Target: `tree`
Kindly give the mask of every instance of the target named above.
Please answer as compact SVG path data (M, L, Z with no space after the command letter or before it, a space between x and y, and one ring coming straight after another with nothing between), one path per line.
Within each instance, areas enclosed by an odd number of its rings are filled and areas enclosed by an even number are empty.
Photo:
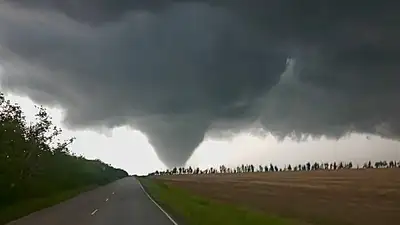
M66 190L78 188L90 185L98 185L107 183L113 180L121 178L128 175L125 171L113 168L99 160L87 160L82 157L78 157L71 154L68 148L73 142L75 138L71 138L63 141L59 139L62 131L52 123L51 118L43 107L37 107L38 111L35 117L35 121L31 123L27 123L21 108L17 105L5 99L4 95L0 93L0 203L0 208L9 204L14 203L29 198L42 197Z
M271 162L269 171L274 172L274 167Z
M254 172L255 170L254 164L253 166L251 163L250 168L250 172Z

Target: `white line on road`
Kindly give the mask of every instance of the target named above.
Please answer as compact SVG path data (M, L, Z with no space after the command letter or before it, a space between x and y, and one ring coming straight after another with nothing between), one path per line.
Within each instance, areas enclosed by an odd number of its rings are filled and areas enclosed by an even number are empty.
M99 209L95 209L91 214L93 216L98 210Z
M173 219L172 218L158 203L154 200L153 199L146 191L143 187L139 180L137 180L140 186L143 191L152 202L163 212L174 225L178 225L178 223Z

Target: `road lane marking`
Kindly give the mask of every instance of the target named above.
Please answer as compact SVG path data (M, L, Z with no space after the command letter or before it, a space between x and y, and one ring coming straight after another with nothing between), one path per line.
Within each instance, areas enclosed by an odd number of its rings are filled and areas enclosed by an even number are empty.
M178 225L178 224L164 209L154 200L153 199L146 191L143 187L140 181L138 179L137 181L139 184L142 190L153 203L161 210L174 225Z
M99 209L95 209L91 214L93 216L98 210Z
M109 200L108 197L105 201L107 202Z

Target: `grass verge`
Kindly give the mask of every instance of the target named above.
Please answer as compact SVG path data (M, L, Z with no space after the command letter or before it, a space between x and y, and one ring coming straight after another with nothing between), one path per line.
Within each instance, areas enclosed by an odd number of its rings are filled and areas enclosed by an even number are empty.
M20 202L14 204L0 209L0 224L5 224L9 222L22 217L39 210L55 205L73 197L74 197L81 193L95 188L95 186L86 186L86 187L70 190L65 191L57 194L46 197L41 198L27 199L26 201Z
M219 225L223 224L236 225L294 225L305 224L299 222L270 215L268 215L232 205L217 202L194 195L178 187L169 186L161 181L149 178L140 178L140 181L148 193L166 210L172 213L173 216L179 219L178 221L183 221L185 225Z

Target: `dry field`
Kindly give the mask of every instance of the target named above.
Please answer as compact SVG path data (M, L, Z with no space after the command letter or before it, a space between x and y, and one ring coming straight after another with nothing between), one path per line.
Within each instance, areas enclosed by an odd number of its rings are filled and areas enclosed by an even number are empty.
M284 217L293 218L312 224L345 225L378 225L400 224L400 169L371 169L365 170L318 171L306 172L253 173L239 174L195 175L166 176L157 178L169 185L178 186L189 190L196 194L227 203L233 203L253 209Z

